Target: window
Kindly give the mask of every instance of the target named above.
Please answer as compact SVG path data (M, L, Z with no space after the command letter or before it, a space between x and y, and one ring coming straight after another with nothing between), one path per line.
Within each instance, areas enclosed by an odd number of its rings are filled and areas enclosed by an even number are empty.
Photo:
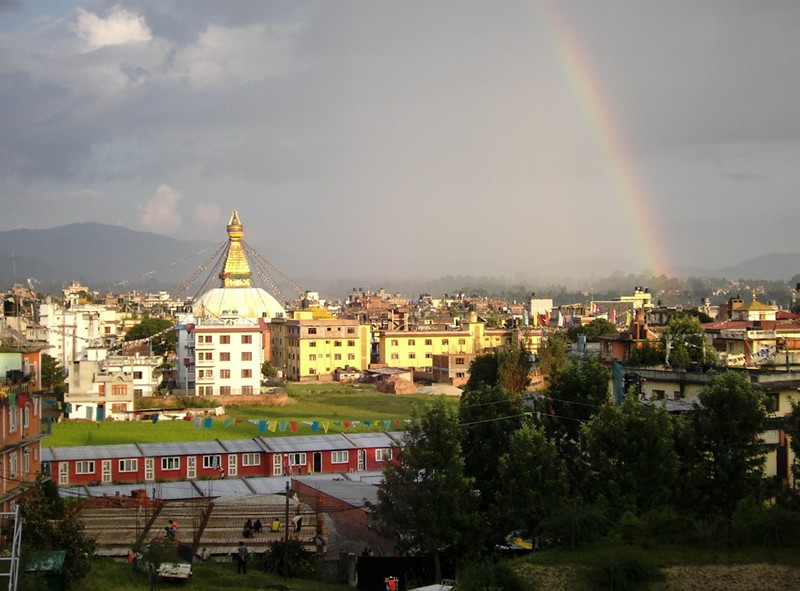
M161 457L161 469L165 471L170 470L180 470L180 457Z
M340 360L342 359L342 355L338 353L336 354L334 354L334 360Z
M76 470L76 474L95 474L95 461L77 461L75 464Z
M208 344L213 343L213 337L210 335L204 335L200 337L200 342L206 343Z
M16 478L18 474L18 459L17 452L13 451L8 455L9 461L9 478Z
M123 396L127 395L128 388L126 384L112 384L111 390L111 394L115 396Z
M134 388L133 391L135 397L139 397L143 396L143 389L139 388ZM123 411L125 410L123 407ZM117 405L112 405L115 406Z
M336 347L340 347L342 346L342 342L338 340L335 340L333 344L335 348Z
M349 459L349 455L348 451L345 450L341 451L333 451L331 454L331 463L336 464L348 463Z
M390 357L392 360L396 360L399 359L399 354L397 353L391 353Z
M392 452L391 448L380 448L375 450L375 457L376 461L380 461L382 462L391 460Z
M317 329L314 327L309 327L308 330L308 334L317 334Z
M26 474L30 473L31 466L30 461L30 450L26 448L23 453L23 473Z
M442 340L442 345L449 345L449 339L445 339L447 338L443 339Z
M463 339L459 339L458 342L459 345L464 345L466 344L466 340L462 338Z
M220 338L220 344L230 344L230 335L221 335Z
M220 386L220 395L230 395L231 393L231 387L229 386Z
M432 344L432 339L425 339L424 344L427 346L431 346Z
M355 360L355 354L351 353L349 353L347 357L348 360Z
M455 364L458 365L464 365L465 363L465 358L461 357L457 357L456 359L455 357Z
M112 413L122 413L126 412L128 408L126 403L113 403L111 406Z
M260 461L261 457L259 453L242 453L242 466L256 466L260 465Z
M230 352L221 352L220 355L220 361L230 361Z
M428 359L432 358L432 353L428 353L430 352L426 353L425 354L425 358Z
M252 352L250 351L245 351L241 353L241 360L244 361L252 361Z
M350 347L354 347L355 345L355 341L353 340L348 340L347 342L347 346Z
M14 406L9 406L9 432L16 432L18 424L18 408Z
M410 352L412 353L409 353L409 359L414 359L416 358L416 354L414 352Z
M316 374L316 368L312 368L314 367L310 368L309 369L309 374L313 375Z
M244 378L251 378L252 376L252 370L250 369L242 369L241 372L241 377Z
M138 380L144 379L143 378L143 372L141 371L134 371L133 374L133 379Z
M215 469L219 470L221 467L221 455L207 455L203 457L203 469Z
M316 347L316 341L309 341L308 345L310 346L308 347Z
M244 344L252 344L252 335L242 335L241 338L241 343Z
M118 467L118 472L136 472L138 469L138 459L123 459L119 460Z
M409 339L408 341L408 345L411 346L415 346L415 339Z
M312 361L316 361L317 356L315 355L317 354L310 354L309 356L309 360Z
M28 406L27 405L23 408L22 413L22 424L23 428L27 428L29 427L30 417L30 410Z
M398 340L396 339L392 339L390 342L391 346L398 346Z
M223 379L230 379L230 370L228 369L221 369L220 372L220 378Z
M300 453L294 453L288 454L290 461L290 466L306 466L306 452Z
M348 327L347 330L347 334L355 334L355 328L353 327Z
M247 385L242 387L242 395L251 395L254 393L254 389L252 385Z

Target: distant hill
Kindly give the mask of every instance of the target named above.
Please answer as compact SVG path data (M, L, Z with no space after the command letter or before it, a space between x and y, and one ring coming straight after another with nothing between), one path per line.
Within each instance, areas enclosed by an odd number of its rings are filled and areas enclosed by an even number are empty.
M53 283L61 284L75 279L92 287L119 285L118 290L134 289L144 285L176 283L187 276L190 271L213 254L215 243L203 241L182 241L154 233L134 231L123 227L92 223L78 223L47 229L21 229L0 232L0 278L4 281L2 289L14 282L25 283L29 277L41 285Z
M15 282L25 284L30 277L37 291L55 293L63 285L73 280L79 281L96 290L126 291L130 290L151 291L165 289L175 293L178 285L209 260L222 242L179 240L153 233L136 231L122 227L95 223L77 223L58 227L38 230L22 229L0 232L0 292ZM442 269L440 278L417 278L385 277L380 280L373 277L347 278L294 277L302 287L329 297L346 296L354 286L380 287L410 295L451 291L477 282L486 283L482 278L450 277L447 269ZM673 274L677 277L705 277L778 281L787 281L800 272L800 253L773 253L720 269L680 269ZM501 276L490 282L497 288L502 283L531 284L568 279L556 277L553 266L566 270L576 285L582 280L595 280L618 273L623 283L627 274L635 272L624 260L589 258L578 261L555 261L549 266L544 262L537 267L538 277L524 279L516 274L505 279ZM192 289L180 295L193 295L209 274L203 272ZM291 253L277 253L282 263L291 258Z

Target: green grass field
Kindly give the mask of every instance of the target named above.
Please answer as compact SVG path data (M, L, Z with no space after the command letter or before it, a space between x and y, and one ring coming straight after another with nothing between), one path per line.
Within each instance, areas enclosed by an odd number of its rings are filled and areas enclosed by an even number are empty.
M155 443L223 439L245 439L260 436L320 435L347 432L402 431L411 417L413 406L431 399L429 395L397 395L380 393L372 386L365 385L323 384L303 385L291 384L288 390L290 403L284 406L228 406L224 417L211 417L211 427L196 428L193 421L176 420L116 422L111 421L101 422L72 421L53 424L52 434L42 440L42 445L54 447L135 443ZM261 432L257 421L268 421L276 428ZM296 422L297 430L293 432L290 426L291 421ZM458 404L458 398L449 397L452 404ZM281 431L281 421L286 429Z

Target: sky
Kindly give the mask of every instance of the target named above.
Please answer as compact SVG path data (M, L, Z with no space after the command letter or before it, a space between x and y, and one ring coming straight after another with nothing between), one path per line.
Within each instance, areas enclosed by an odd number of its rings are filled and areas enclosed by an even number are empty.
M226 240L225 223L236 208L245 227L245 240L289 275L379 273L396 276L435 277L446 275L532 276L558 273L578 266L669 275L678 267L722 267L773 252L796 253L800 214L800 34L800 2L752 1L373 1L44 1L0 0L0 230L54 227L81 221L111 224L185 239Z

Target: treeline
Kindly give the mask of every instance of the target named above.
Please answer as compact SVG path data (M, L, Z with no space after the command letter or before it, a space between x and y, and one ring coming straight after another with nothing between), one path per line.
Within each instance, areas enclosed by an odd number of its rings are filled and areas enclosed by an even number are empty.
M579 361L568 358L566 338L551 338L542 350L540 363L547 379L548 389L531 399L525 396L530 360L526 352L517 346L476 358L458 409L435 399L417 413L400 456L386 471L384 485L374 509L379 528L407 550L438 555L445 547L473 560L478 553L490 554L514 531L531 536L541 547L555 545L576 547L608 540L644 545L674 544L704 547L726 547L751 545L800 546L800 497L797 489L765 477L766 446L759 440L766 421L764 398L741 373L719 373L703 391L693 412L677 416L628 395L618 407L609 394L609 372L599 360L589 357ZM786 426L794 453L800 452L800 412L795 406Z

